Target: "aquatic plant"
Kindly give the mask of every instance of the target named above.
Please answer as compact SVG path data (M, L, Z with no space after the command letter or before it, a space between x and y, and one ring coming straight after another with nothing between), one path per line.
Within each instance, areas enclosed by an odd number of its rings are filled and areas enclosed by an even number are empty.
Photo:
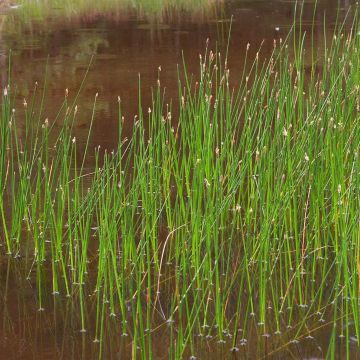
M40 1L20 1L14 12L15 17L20 16L24 22L41 21L46 24L47 19L53 21L56 19L63 20L77 20L83 18L88 19L95 18L99 16L107 16L116 19L126 18L131 14L136 14L137 17L146 20L160 22L170 18L174 15L177 17L183 11L191 13L194 18L199 19L207 14L214 13L217 8L222 5L223 0L201 0L196 2L187 0L106 0L99 2L94 2L90 0L79 0L73 1L67 0L63 1L53 0L42 0Z
M76 99L70 103L68 91L55 119L43 119L44 86L40 105L36 107L37 86L32 100L26 100L22 111L13 111L13 87L4 88L0 130L0 187L1 243L6 255L27 258L29 276L36 277L39 310L43 311L48 278L54 297L68 296L79 308L79 331L90 329L90 314L95 312L95 328L91 334L98 345L99 357L104 357L107 324L112 321L130 345L132 358L154 358L154 336L163 330L169 340L168 357L176 359L196 355L201 344L211 340L227 344L230 351L238 351L254 337L258 344L268 344L267 354L271 355L314 337L325 326L330 326L330 336L322 355L333 359L338 351L347 359L359 353L360 183L359 145L360 141L360 44L357 10L348 29L339 23L322 54L316 54L311 69L304 66L304 32L295 25L287 39L275 41L272 56L265 62L248 59L235 89L229 85L230 72L226 57L208 47L199 60L199 75L189 76L185 63L179 74L177 105L167 104L161 86L161 67L151 106L145 110L139 93L139 107L129 138L123 135L124 121L130 121L122 112L119 98L118 147L112 152L97 147L94 152L95 166L91 169L85 164L92 151L89 147L97 100L96 93L87 141L80 144L71 132L77 113ZM19 127L18 116L25 116L25 126ZM55 132L54 125L61 123L60 131ZM248 58L250 44L244 51Z

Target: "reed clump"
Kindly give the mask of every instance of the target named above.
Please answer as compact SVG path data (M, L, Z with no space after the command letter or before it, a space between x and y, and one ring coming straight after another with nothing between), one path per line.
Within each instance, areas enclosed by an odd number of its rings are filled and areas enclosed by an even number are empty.
M65 21L95 20L100 17L106 16L110 19L119 20L126 19L131 15L135 16L139 19L147 20L151 23L158 23L167 22L177 18L180 12L184 12L191 13L193 19L198 21L209 16L214 14L224 5L222 0L201 0L197 2L186 0L105 0L96 3L90 0L77 0L73 1L67 0L62 1L58 0L53 0L27 1L21 0L16 7L16 11L13 15L15 21L19 16L23 23L29 23L30 27L35 20L38 26L46 25L48 21L55 23L61 21L63 25Z
M177 112L165 103L160 83L161 70L151 106L145 112L139 95L139 109L129 138L123 135L123 116L119 99L119 137L117 150L100 154L100 148L95 149L95 166L91 172L84 166L86 157L93 152L89 146L97 99L96 94L89 134L81 155L78 151L78 143L71 133L78 109L70 103L66 92L63 105L54 121L44 120L31 101L24 103L24 125L20 128L16 110L12 109L12 87L4 88L0 128L0 195L1 243L4 255L29 257L37 280L39 310L44 310L44 281L50 278L53 296L66 296L78 304L80 317L79 331L89 329L88 312L95 311L96 325L92 334L99 347L99 354L103 356L107 322L113 319L124 338L132 341L132 356L147 359L152 358L155 345L152 340L155 333L165 328L170 344L168 357L181 359L187 354L196 356L198 343L214 340L228 345L231 352L247 346L250 337L257 336L259 343L271 337L271 354L316 335L319 328L330 324L329 339L323 354L333 359L338 350L347 358L359 353L358 343L351 348L351 339L359 339L360 183L360 42L358 18L356 13L349 30L339 24L323 53L310 71L304 67L304 34L294 27L289 38L275 43L271 58L265 62L248 60L234 90L229 84L230 71L220 53L207 50L200 58L198 81L186 73L186 66L179 79ZM53 124L60 121L63 125L55 140L51 137Z

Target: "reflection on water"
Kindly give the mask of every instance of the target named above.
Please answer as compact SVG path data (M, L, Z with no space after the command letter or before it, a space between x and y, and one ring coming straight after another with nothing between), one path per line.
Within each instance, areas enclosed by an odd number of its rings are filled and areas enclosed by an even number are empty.
M74 97L83 80L92 55L95 56L82 93L78 100L79 106L77 137L80 141L86 137L88 120L91 114L94 95L99 92L96 120L93 133L93 143L113 147L116 139L118 109L116 98L121 97L127 128L131 127L133 117L137 112L138 74L141 74L142 97L145 105L152 99L149 88L157 82L158 66L162 67L161 80L166 89L166 96L168 100L177 96L176 82L178 74L176 64L182 64L183 53L190 73L198 70L198 54L204 50L206 39L210 38L210 46L214 48L226 43L232 16L233 17L229 64L234 82L242 69L246 44L250 42L253 57L263 40L261 55L266 58L272 49L273 40L286 36L294 16L294 1L266 1L223 1L214 6L215 1L203 2L208 5L202 10L191 11L189 5L179 12L163 9L155 19L150 16L152 12L143 8L101 13L97 8L82 8L76 12L67 9L65 17L60 16L62 10L45 8L47 12L39 15L35 10L31 11L33 22L25 17L26 9L12 9L2 14L2 27L0 45L2 67L1 76L2 86L8 82L8 76L6 71L7 55L12 50L12 77L18 88L17 95L19 103L31 97L36 81L41 89L44 83L44 72L47 64L47 86L44 118L53 119L64 98L65 88L69 89L70 97ZM323 14L325 8L329 32L338 10L338 0L320 2L315 21L319 23L315 36L318 46L323 46ZM304 4L304 25L313 21L313 0ZM349 1L342 1L340 13L344 14L349 6Z
M50 291L44 294L44 312L37 309L37 293L35 280L30 280L28 271L29 265L26 259L19 260L0 258L0 359L42 359L46 360L57 359L81 359L98 358L100 350L104 359L131 359L134 350L130 336L123 336L119 320L110 316L105 317L105 327L102 350L94 340L95 335L95 327L87 329L86 333L80 333L81 323L77 299L50 295ZM238 347L232 348L232 335L226 332L222 343L217 342L216 329L207 331L204 327L204 333L194 335L194 342L200 359L253 359L257 358L276 359L325 359L332 327L332 308L329 311L325 310L321 316L314 314L307 323L307 332L296 341L292 340L297 330L296 326L287 329L281 334L276 333L276 326L268 328L269 334L262 334L261 326L254 319L250 320L245 338L243 329L238 329ZM151 336L154 347L153 355L155 359L168 357L168 351L171 341L171 328L164 320L159 319ZM357 359L359 355L356 339L353 335L348 345L340 337L336 340L338 348L337 359L345 358L345 348L349 346L351 359ZM87 303L88 324L95 324L95 300L90 297ZM300 307L297 312L292 312L293 324L301 323L304 312ZM50 289L52 285L44 280L41 285L46 289ZM283 324L287 323L288 318L286 311L282 317ZM132 304L128 303L129 320L130 322ZM348 326L349 333L354 333L353 323ZM190 352L183 357L190 358Z
M55 8L38 13L33 9L2 9L0 16L1 87L10 81L7 70L8 53L12 51L12 77L17 87L17 99L20 104L32 96L35 87L43 88L46 67L47 86L43 118L53 120L64 97L65 89L69 89L70 96L73 100L81 85L93 55L93 60L78 102L79 110L76 138L86 140L95 92L100 92L96 112L96 120L93 130L92 145L114 146L116 139L118 112L116 97L121 96L126 125L130 130L138 105L138 75L140 72L143 104L151 102L150 89L156 82L160 65L162 85L166 86L166 97L168 101L176 96L177 64L181 64L183 55L190 72L196 72L198 65L198 54L203 51L208 37L212 47L219 46L223 51L233 16L229 54L229 64L234 82L244 66L244 50L250 42L252 57L262 43L262 57L267 57L272 49L273 40L286 36L294 17L294 2L275 1L245 1L201 2L196 10L189 7L175 8L111 8L111 1L105 3L108 8ZM0 331L0 352L5 359L86 359L99 353L99 347L93 343L95 329L89 328L86 334L79 334L80 324L78 304L70 299L50 295L51 284L43 280L45 311L38 312L36 274L29 254L29 259L15 260L0 257L0 317L2 325ZM219 345L208 332L200 335L195 341L199 353L203 359L248 358L325 358L332 322L326 323L326 313L320 319L314 317L310 336L301 339L301 344L288 342L295 337L292 329L276 337L274 328L270 336L261 336L255 320L249 326L247 338L243 339L239 328L239 348L231 355L231 340ZM114 318L105 321L106 330L102 353L105 358L130 358L134 351L132 341L121 335L121 328ZM320 1L315 18L315 38L317 47L324 47L322 22L325 9L329 34L340 6L340 14L346 14L351 1ZM172 333L162 318L158 320L159 330L152 335L155 358L166 357ZM314 16L312 0L304 4L304 27L310 30ZM94 299L89 298L87 304L88 324L95 324ZM293 322L301 322L303 314L300 308L294 317ZM354 358L359 355L355 342L350 347ZM338 358L342 358L345 345L340 342ZM29 269L35 273L29 277ZM283 320L287 324L286 313ZM328 317L332 318L331 308Z

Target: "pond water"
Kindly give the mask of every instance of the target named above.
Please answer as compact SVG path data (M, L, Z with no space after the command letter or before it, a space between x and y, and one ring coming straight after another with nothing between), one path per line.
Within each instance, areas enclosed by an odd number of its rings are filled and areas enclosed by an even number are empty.
M6 259L4 257L0 259L0 284L1 304L0 351L0 359L39 359L43 360L68 359L97 359L100 353L104 359L133 359L133 345L128 336L124 337L121 331L121 324L115 317L105 321L104 336L99 350L99 343L94 342L95 320L94 301L89 299L87 319L91 325L84 334L80 330L80 308L77 302L62 296L53 296L50 291L51 287L50 281L42 281L41 285L44 290L43 299L44 311L39 311L37 301L38 296L35 270L28 272L30 265L26 260ZM196 349L197 358L213 360L222 359L325 359L333 326L331 309L320 314L314 314L308 323L312 331L300 337L296 342L292 340L296 332L296 325L277 336L275 331L267 336L262 335L256 320L251 318L245 340L242 335L243 329L238 329L239 347L232 352L231 335L226 333L224 343L219 343L214 332L210 332L201 336L195 335L194 345ZM154 359L167 359L171 340L171 331L164 322L155 324L152 336ZM335 355L337 359L345 359L345 349L347 345L352 359L359 359L359 351L356 336L352 335L349 344L342 338L336 340L338 350ZM291 312L294 323L300 323L304 315L303 308ZM355 334L353 323L349 323L348 328L349 332ZM191 358L190 348L184 355L184 359ZM137 356L141 357L141 348L136 348ZM129 319L130 317L132 304L128 303ZM288 316L284 314L282 321L286 323Z
M134 116L138 113L139 73L141 82L141 94L145 108L151 104L151 88L156 85L161 66L161 83L166 89L165 97L169 102L177 96L178 65L182 68L183 58L190 73L198 73L199 54L204 52L208 38L210 48L225 51L231 26L231 33L228 62L234 85L243 68L246 48L250 42L250 57L254 57L260 45L262 58L268 57L273 47L273 41L286 37L294 18L294 2L283 0L229 1L207 2L205 7L164 8L154 13L128 7L109 9L103 13L91 8L68 12L58 6L42 14L7 4L0 9L0 37L1 87L5 87L9 80L8 62L11 50L11 82L16 85L16 101L21 106L24 100L30 101L35 88L42 90L46 84L43 118L54 119L68 89L70 99L74 100L86 76L81 92L77 100L79 108L75 134L79 142L86 142L95 94L99 93L91 142L91 146L100 145L110 149L115 146L117 137L118 108L117 97L121 97L126 130L130 131ZM44 295L46 312L38 312L36 276L30 276L33 271L30 258L19 261L0 256L0 359L88 359L99 353L99 349L89 334L79 334L79 306L64 298L55 298L49 293ZM325 359L331 324L320 324L316 339L307 338L307 345L289 344L287 339L265 338L259 343L256 325L248 338L248 344L235 353L230 353L230 345L207 341L199 344L198 356L202 359L248 358L305 359ZM311 32L313 19L316 47L324 47L324 33L331 34L337 15L345 16L352 2L347 0L318 1L317 11L314 16L314 1L305 1L303 11L303 27ZM131 359L133 347L126 338L120 336L115 321L107 323L108 329L102 352L105 359ZM167 329L162 328L153 337L158 358L165 358L170 339ZM350 345L354 360L360 356L355 341ZM325 31L323 25L324 12L327 18ZM89 317L94 317L90 306ZM45 282L44 289L52 287Z
M166 89L166 100L177 97L178 63L181 70L184 58L190 73L198 73L199 54L204 52L208 38L209 48L214 49L218 46L224 53L232 19L229 64L234 84L242 69L246 46L251 43L250 57L254 57L262 43L261 57L268 58L273 46L273 40L286 37L294 18L294 1L218 1L207 1L204 9L164 9L155 14L126 8L102 13L89 9L64 14L61 8L52 9L41 17L37 14L19 15L20 9L3 10L0 15L3 23L0 38L1 81L3 86L8 82L7 64L9 51L11 50L12 81L17 85L17 97L19 104L32 96L36 81L41 90L45 80L45 68L47 83L44 118L48 117L51 123L64 98L65 89L69 89L70 98L74 98L84 78L92 57L94 56L84 87L78 100L79 110L76 136L81 141L86 139L95 94L99 93L92 141L94 145L115 146L118 112L117 97L121 96L126 128L131 126L134 115L138 113L138 79L140 73L143 104L147 107L151 100L150 88L156 84L159 66L161 66L161 83ZM315 38L319 47L324 46L323 16L326 11L327 29L330 33L339 9L341 17L347 14L351 1L328 0L319 2L315 20ZM314 1L306 1L303 10L304 16L303 21L305 29L310 33L314 15Z

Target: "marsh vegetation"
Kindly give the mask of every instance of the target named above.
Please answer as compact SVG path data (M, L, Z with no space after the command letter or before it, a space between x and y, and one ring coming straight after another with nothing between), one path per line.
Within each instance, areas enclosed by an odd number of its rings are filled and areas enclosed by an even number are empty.
M113 148L93 147L92 136L99 96L94 92L86 138L79 142L74 133L81 105L78 100L87 78L75 94L64 88L62 103L53 118L45 118L48 77L42 87L37 84L20 107L9 67L9 83L3 88L0 130L0 236L1 263L6 265L2 285L5 298L13 285L24 286L25 279L32 284L38 315L44 317L51 307L62 314L70 312L72 333L90 345L92 355L101 358L221 358L355 358L359 357L360 227L360 45L358 9L355 5L344 22L338 21L323 49L305 49L305 41L313 41L313 32L303 32L301 6L295 11L294 22L287 35L273 41L269 58L263 59L260 46L251 57L251 44L243 47L244 61L240 75L233 81L228 62L227 42L220 50L215 41L206 41L205 51L199 56L197 73L191 74L187 69L186 57L178 68L177 97L169 100L162 84L163 70L159 66L150 101L143 102L141 76L137 80L137 113L132 117L123 111L121 96L117 102L117 142ZM82 348L84 358L90 355Z

